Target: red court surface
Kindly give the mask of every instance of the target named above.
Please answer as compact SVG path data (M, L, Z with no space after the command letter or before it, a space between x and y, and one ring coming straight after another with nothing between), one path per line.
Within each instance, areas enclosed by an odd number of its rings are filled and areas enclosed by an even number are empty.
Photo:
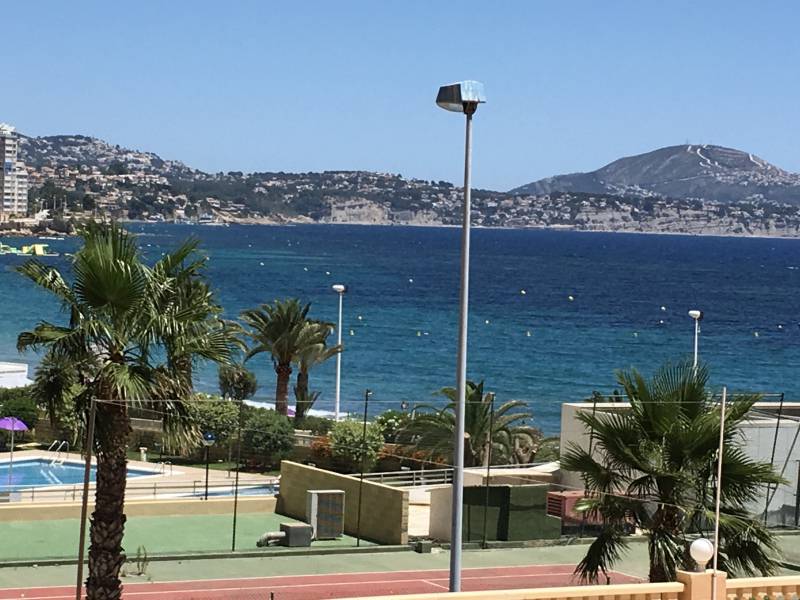
M444 570L431 570L284 576L255 578L124 584L123 598L129 600L275 600L315 600L383 595L440 592L448 590L448 572ZM462 591L568 586L577 584L571 575L575 565L537 565L527 566L479 568L464 569L462 573ZM0 589L0 600L18 599L33 600L72 600L75 596L75 587ZM635 583L642 579L615 572L611 576L611 583Z

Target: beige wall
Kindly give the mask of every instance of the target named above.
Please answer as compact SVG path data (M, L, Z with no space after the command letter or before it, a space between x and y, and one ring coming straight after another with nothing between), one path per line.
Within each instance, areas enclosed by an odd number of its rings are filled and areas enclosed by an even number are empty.
M281 473L280 490L276 512L301 520L306 518L306 494L308 490L336 489L345 491L345 533L355 536L358 516L359 478L344 475L289 461L281 461ZM365 480L363 484L363 504L360 533L363 538L384 544L406 544L408 540L408 491Z
M233 514L233 497L210 499L206 501L198 499L130 501L125 503L125 513L129 516L205 515L220 514ZM51 504L39 503L11 503L0 506L0 522L80 518L80 502ZM275 513L276 497L244 497L240 496L238 500L238 513ZM89 502L89 512L93 511L93 503Z

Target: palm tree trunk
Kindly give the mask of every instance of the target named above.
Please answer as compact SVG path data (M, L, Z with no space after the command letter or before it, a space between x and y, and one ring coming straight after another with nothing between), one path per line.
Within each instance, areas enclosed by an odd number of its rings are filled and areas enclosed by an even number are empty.
M89 559L89 576L86 582L87 600L117 600L121 598L122 589L119 573L126 559L122 546L126 517L124 513L125 488L126 482L127 445L130 428L125 405L104 404L98 407L97 468L95 509L91 517Z
M295 421L298 425L304 417L310 406L308 395L309 393L308 385L309 377L308 371L306 371L301 368L298 372L296 390L295 397L296 395Z
M292 369L290 364L277 364L275 370L277 375L276 390L275 408L278 413L284 415L288 415L288 390Z

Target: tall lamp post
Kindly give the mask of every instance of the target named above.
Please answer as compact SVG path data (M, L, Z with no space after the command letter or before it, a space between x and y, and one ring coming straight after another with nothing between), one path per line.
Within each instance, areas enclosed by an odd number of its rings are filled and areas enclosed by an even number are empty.
M476 81L464 81L440 87L435 103L445 110L462 113L466 116L464 191L462 234L462 246L460 272L460 304L457 373L457 395L454 449L454 471L452 489L451 553L450 558L449 592L459 592L461 587L461 563L462 541L463 498L465 403L467 357L467 340L470 242L472 118L479 104L486 102L483 84Z
M204 500L208 500L209 484L209 448L215 444L215 436L213 432L204 432L202 442L205 452L205 483Z
M693 368L696 370L698 365L698 357L699 335L699 324L705 314L701 311L695 309L688 312L689 316L695 321L694 336Z
M341 362L343 307L343 297L347 290L346 286L342 284L335 284L331 287L338 295L338 314L337 341L340 351L336 353L336 369L335 392L335 398L334 415L335 421L338 421L340 416L340 394L341 372Z

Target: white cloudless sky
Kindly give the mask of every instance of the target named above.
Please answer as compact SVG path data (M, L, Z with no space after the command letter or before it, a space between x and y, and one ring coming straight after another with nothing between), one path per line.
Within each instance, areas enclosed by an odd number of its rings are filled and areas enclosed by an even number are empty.
M439 85L466 78L484 81L489 102L475 116L474 182L477 187L504 190L553 174L595 169L619 157L686 142L720 144L749 151L787 170L800 171L800 1L710 1L706 2L576 1L429 2L424 0L337 2L202 1L74 2L29 0L2 5L3 65L0 87L0 119L31 135L79 133L175 159L207 171L313 171L331 169L367 169L426 179L460 181L462 173L463 118L437 108L433 102Z

